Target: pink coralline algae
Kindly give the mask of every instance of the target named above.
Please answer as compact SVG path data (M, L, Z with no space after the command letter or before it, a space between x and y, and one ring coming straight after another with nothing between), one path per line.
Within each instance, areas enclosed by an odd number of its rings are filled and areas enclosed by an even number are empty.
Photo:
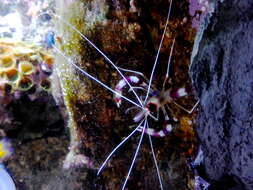
M198 29L199 25L204 18L207 14L213 12L213 7L210 1L211 0L189 0L189 12L191 16L193 16L192 22L192 26L197 29Z

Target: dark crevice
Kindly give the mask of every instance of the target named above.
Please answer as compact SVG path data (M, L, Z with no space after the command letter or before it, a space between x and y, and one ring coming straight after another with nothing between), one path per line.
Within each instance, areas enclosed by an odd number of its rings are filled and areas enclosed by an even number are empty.
M218 86L221 82L221 78L223 73L223 68L224 54L224 50L221 48L218 54L217 63L215 65L215 72L217 76L217 80Z

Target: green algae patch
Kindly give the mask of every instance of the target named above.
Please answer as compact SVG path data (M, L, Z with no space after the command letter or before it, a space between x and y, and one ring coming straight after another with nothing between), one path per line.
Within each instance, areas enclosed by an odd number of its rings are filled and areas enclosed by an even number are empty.
M70 145L70 152L66 159L65 164L66 165L72 166L66 162L75 162L75 156L79 154L79 149L75 147L79 147L81 142L80 135L80 127L77 123L84 113L80 113L78 109L78 105L87 102L90 98L89 88L85 85L90 81L86 82L86 78L82 76L82 74L74 68L75 67L60 55L57 55L56 62L56 70L60 83L63 94L64 103L65 103L68 114L68 127L70 131L71 144ZM57 5L59 8L57 14L68 23L85 35L88 35L95 30L97 25L106 21L105 17L108 10L108 8L105 1L95 0L97 1L75 1L69 4L67 8L65 3L61 1L57 1ZM86 67L85 57L89 54L83 46L82 37L71 27L67 24L58 20L55 20L58 30L58 32L62 39L63 43L59 44L59 49L68 57L69 61L73 61L77 65L85 69Z

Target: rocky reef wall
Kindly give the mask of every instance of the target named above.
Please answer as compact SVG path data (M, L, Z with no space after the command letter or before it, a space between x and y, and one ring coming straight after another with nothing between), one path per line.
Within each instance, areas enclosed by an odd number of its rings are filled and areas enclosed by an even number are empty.
M226 0L222 3L217 1L215 11L200 32L200 42L195 46L199 48L194 50L191 67L191 74L194 86L200 100L201 108L199 113L197 130L204 153L204 170L203 174L211 183L210 189L224 189L249 190L253 189L253 175L252 171L253 167L253 146L252 142L253 134L253 105L252 101L253 95L253 56L252 52L253 46L252 34L253 24L253 13L252 15L253 2L249 0L241 1L234 1Z

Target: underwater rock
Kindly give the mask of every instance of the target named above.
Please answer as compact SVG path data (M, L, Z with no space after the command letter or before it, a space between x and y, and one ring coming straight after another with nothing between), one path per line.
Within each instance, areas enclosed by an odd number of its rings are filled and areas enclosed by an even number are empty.
M197 130L202 146L204 154L204 175L211 184L210 189L239 190L253 190L253 145L252 141L253 135L253 68L252 64L253 56L253 42L252 38L253 18L252 14L253 4L251 0L238 1L224 0L223 3L217 3L213 14L199 33L202 37L195 47L198 47L192 57L191 74L194 86L200 100L201 108L199 113Z
M92 80L85 76L70 63L75 64L113 89L121 78L115 70L94 48L66 23L67 22L73 25L114 61L117 66L142 72L145 76L149 77L152 69L163 31L170 4L167 0L138 2L139 1L118 0L110 2L97 0L83 1L60 0L56 2L57 8L57 16L54 20L58 29L56 33L63 41L56 44L62 52L57 55L55 66L62 90L65 104L68 112L68 125L71 140L70 149L63 166L72 170L77 166L87 170L93 170L92 176L88 175L86 179L79 180L93 184L90 189L120 189L123 184L141 134L134 135L115 155L115 159L111 160L99 177L94 178L94 174L110 152L130 133L136 125L133 121L134 113L126 114L125 111L132 106L123 101L121 108L117 108L112 94ZM184 158L192 155L196 146L196 140L192 122L194 114L190 115L173 105L169 105L173 110L172 115L179 118L181 127L174 133L163 138L154 138L154 145L165 189L182 189L193 188L189 185L193 177L189 171ZM173 54L173 61L170 74L173 86L178 87L189 85L188 66L190 62L190 57L195 31L192 27L189 12L189 4L187 0L175 2L172 7L172 12L169 26L161 49L158 67L156 69L154 85L161 90L167 67L170 50L174 37L176 42L176 49ZM148 140L145 135L143 144L127 187L131 189L144 189L155 190L159 188L157 176ZM180 102L190 107L195 103L194 98L188 99ZM162 122L155 123L151 122L159 129L163 127ZM164 87L169 88L171 84L169 82ZM67 61L61 54L67 56ZM123 73L127 76L133 73ZM83 175L78 169L79 175ZM130 98L135 99L130 94Z

